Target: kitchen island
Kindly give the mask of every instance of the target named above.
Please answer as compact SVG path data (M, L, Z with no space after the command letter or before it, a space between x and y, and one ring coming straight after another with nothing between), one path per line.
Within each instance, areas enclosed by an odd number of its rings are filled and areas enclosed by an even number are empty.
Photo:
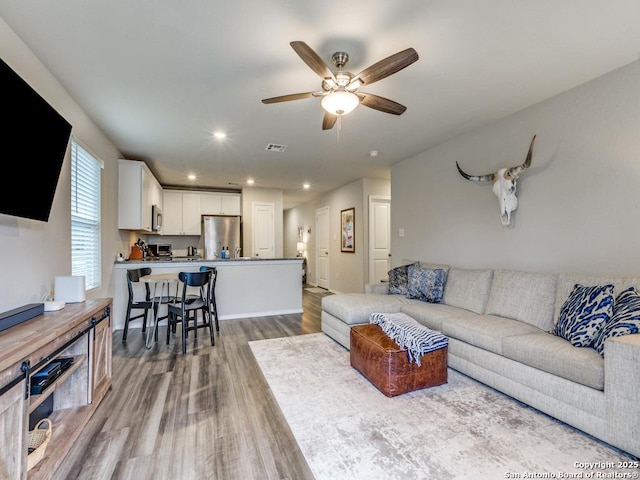
M184 258L176 258L165 260L148 260L116 262L114 270L114 283L113 322L115 330L124 328L128 297L126 274L127 269L150 267L153 274L160 274L198 271L201 266L217 267L216 300L219 320L297 313L302 313L302 258L281 258L265 259L249 257L235 259L221 259L211 260ZM130 322L130 328L141 328L141 320ZM136 285L139 289L136 294L143 296L144 285Z

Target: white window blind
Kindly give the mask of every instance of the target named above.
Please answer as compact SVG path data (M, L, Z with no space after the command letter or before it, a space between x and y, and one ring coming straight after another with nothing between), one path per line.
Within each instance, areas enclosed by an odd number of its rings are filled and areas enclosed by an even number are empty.
M72 275L85 276L85 286L87 290L101 286L101 237L100 233L101 219L101 163L72 139L71 159L72 163L71 174L71 225Z

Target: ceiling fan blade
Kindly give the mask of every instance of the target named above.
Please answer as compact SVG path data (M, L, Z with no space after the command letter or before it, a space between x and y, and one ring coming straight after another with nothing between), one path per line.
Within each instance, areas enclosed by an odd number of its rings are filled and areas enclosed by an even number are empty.
M361 99L361 104L370 108L395 115L400 115L406 111L406 107L394 101L376 95L360 92L357 94Z
M372 65L361 72L352 79L348 87L355 84L356 86L367 85L378 81L403 69L418 60L418 54L413 48L409 48L390 56ZM356 84L359 81L359 85Z
M290 45L303 61L317 74L322 78L332 78L335 82L335 76L329 67L321 58L318 54L314 51L305 43L301 41L294 41L289 43Z
M266 104L283 102L302 99L313 97L315 92L306 92L304 93L299 93L286 95L264 99L261 101Z
M322 129L325 130L329 130L333 128L337 120L337 116L326 112L323 119Z

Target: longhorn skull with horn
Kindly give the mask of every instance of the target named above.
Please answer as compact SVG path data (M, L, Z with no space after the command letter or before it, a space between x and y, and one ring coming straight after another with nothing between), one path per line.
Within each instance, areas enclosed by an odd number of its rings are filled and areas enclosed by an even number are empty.
M465 179L472 181L483 182L493 181L493 191L499 200L501 220L503 226L509 226L511 212L517 209L518 203L516 195L516 186L519 175L530 166L535 139L537 135L534 135L530 145L528 153L524 163L518 166L507 168L502 168L493 173L481 175L470 175L464 172L456 161L456 165L459 172Z

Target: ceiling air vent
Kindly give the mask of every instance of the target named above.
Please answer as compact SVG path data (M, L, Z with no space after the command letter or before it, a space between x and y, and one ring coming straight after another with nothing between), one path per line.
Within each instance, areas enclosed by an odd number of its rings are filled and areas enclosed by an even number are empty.
M287 145L283 145L271 143L270 143L266 146L265 150L270 151L279 152L283 152L287 149Z

